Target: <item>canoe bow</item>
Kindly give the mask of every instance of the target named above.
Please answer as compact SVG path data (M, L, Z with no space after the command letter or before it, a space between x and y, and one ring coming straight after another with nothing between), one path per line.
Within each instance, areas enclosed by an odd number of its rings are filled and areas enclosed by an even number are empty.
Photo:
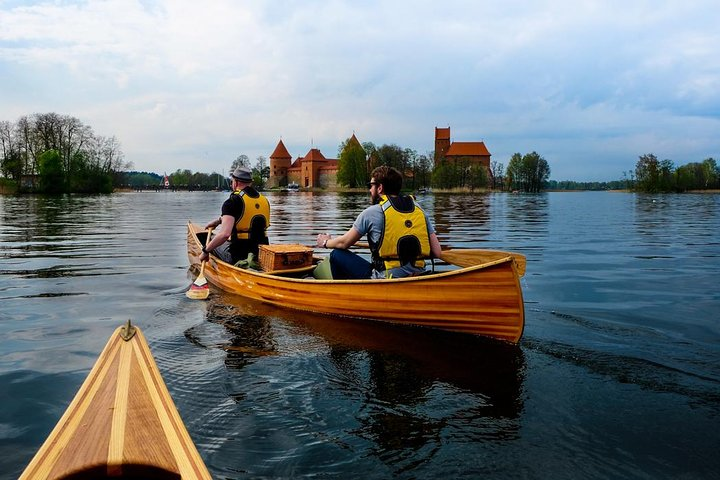
M82 386L56 426L19 479L106 478L157 478L212 479L187 431L172 400L150 351L146 340L140 329L129 323L115 330Z

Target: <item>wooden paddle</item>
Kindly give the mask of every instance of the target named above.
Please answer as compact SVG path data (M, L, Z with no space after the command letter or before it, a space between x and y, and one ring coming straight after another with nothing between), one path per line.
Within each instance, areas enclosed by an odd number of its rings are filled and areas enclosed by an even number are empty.
M440 257L445 262L461 267L469 267L479 265L501 259L510 256L514 259L518 271L518 275L522 277L525 273L526 269L526 257L521 254L513 252L507 252L494 250L474 249L451 249L443 251Z
M526 257L518 253L495 250L477 249L456 249L443 247L443 251L440 259L449 264L455 265L463 268L475 266L494 261L510 256L513 257L520 277L524 276L526 269ZM369 244L362 242L358 242L352 246L358 248L369 248Z
M204 275L204 268L207 261L202 261L200 272L195 281L186 292L186 296L191 299L198 300L203 300L208 298L209 294L209 286ZM209 245L210 236L212 228L207 229L207 236L205 246Z
M440 259L449 264L452 264L463 268L475 266L494 261L510 256L514 258L519 276L524 276L526 269L526 257L520 253L494 250L478 249L455 249L443 247L443 251ZM358 242L352 247L361 248L369 248L368 243Z

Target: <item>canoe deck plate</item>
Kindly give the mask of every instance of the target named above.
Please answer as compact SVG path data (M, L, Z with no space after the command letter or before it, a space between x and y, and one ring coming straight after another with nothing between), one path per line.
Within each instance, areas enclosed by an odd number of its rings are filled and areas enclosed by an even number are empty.
M121 326L120 336L124 341L128 341L134 337L136 331L135 327L131 324L131 320L129 318L127 322L122 328Z

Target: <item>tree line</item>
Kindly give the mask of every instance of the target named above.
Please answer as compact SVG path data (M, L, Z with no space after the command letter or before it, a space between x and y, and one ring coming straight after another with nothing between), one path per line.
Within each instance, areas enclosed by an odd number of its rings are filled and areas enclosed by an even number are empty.
M405 174L404 187L409 190L429 188L452 190L457 189L475 190L484 188L538 192L547 184L550 168L546 160L535 152L524 155L518 153L512 156L507 172L501 162L492 162L490 170L466 157L453 162L442 158L434 165L434 152L419 154L414 150L393 144L378 146L371 142L359 143L348 138L338 146L338 163L337 184L347 188L364 188L371 172L377 166L386 165L396 168ZM252 171L254 185L263 189L271 173L266 156L258 156L253 165L247 155L241 154L232 163L226 176L214 172L210 174L188 170L178 170L167 175L172 189L204 190L228 188L226 177L239 166L249 167ZM147 176L132 171L127 182L131 188L147 188ZM158 176L151 181L149 188L155 188L163 179Z
M699 162L692 162L675 168L674 162L668 159L658 160L654 154L650 153L639 156L634 172L630 171L624 175L629 177L632 188L637 191L652 193L663 192L684 192L690 190L720 189L720 170L715 160L711 157Z
M121 173L132 165L125 162L120 143L114 136L108 137L95 134L92 128L75 117L53 113L22 116L17 122L0 121L0 171L4 177L15 182L19 191L32 191L46 193L78 192L83 193L110 193L121 180Z
M571 191L575 190L592 191L618 190L624 190L630 188L629 184L627 180L599 181L584 182L567 180L562 181L550 180L546 184L546 188L550 190Z
M119 142L116 138L97 135L92 128L74 117L55 113L25 115L15 122L0 121L0 172L4 178L13 181L20 192L63 193L71 192L86 193L112 192L115 187L138 188L157 188L164 179L158 175L145 172L126 172L133 167L131 162L126 162ZM547 183L550 171L547 161L535 152L524 155L517 153L512 156L506 170L501 162L492 162L489 169L468 158L453 160L439 158L436 163L434 151L419 155L415 150L392 144L378 146L371 142L360 143L347 138L338 148L338 185L351 188L363 188L372 169L380 165L390 165L406 175L405 188L414 190L430 187L438 189L467 189L471 191L485 188L534 192L540 191ZM175 188L194 189L226 189L228 175L214 172L210 174L179 169L168 175L170 184ZM260 155L253 166L246 155L239 155L232 163L230 171L241 165L252 168L254 183L262 189L270 173L268 160Z
M371 142L358 143L347 139L338 146L337 184L347 188L364 188L373 169L381 164L396 168L405 174L404 187L409 190L416 190L430 187L443 190L464 189L472 191L480 189L519 190L530 192L538 192L547 185L550 168L546 160L536 152L523 155L517 153L511 158L507 171L502 163L493 161L490 170L466 157L451 161L442 158L434 165L434 152L419 154L414 150L393 144L378 146ZM226 176L215 172L210 174L179 169L167 175L172 189L195 190L228 189L228 174L240 165L252 169L253 183L263 189L271 173L266 156L258 156L253 165L247 155L241 154L232 163ZM156 174L150 176L145 172L129 172L125 185L132 188L162 188L163 177Z

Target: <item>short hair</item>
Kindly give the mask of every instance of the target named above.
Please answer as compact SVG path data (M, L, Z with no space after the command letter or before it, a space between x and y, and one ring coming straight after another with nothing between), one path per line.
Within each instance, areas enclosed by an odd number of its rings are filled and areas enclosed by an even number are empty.
M402 175L398 170L393 167L386 166L385 164L374 169L371 174L371 178L383 185L385 193L389 195L398 195L402 188Z

